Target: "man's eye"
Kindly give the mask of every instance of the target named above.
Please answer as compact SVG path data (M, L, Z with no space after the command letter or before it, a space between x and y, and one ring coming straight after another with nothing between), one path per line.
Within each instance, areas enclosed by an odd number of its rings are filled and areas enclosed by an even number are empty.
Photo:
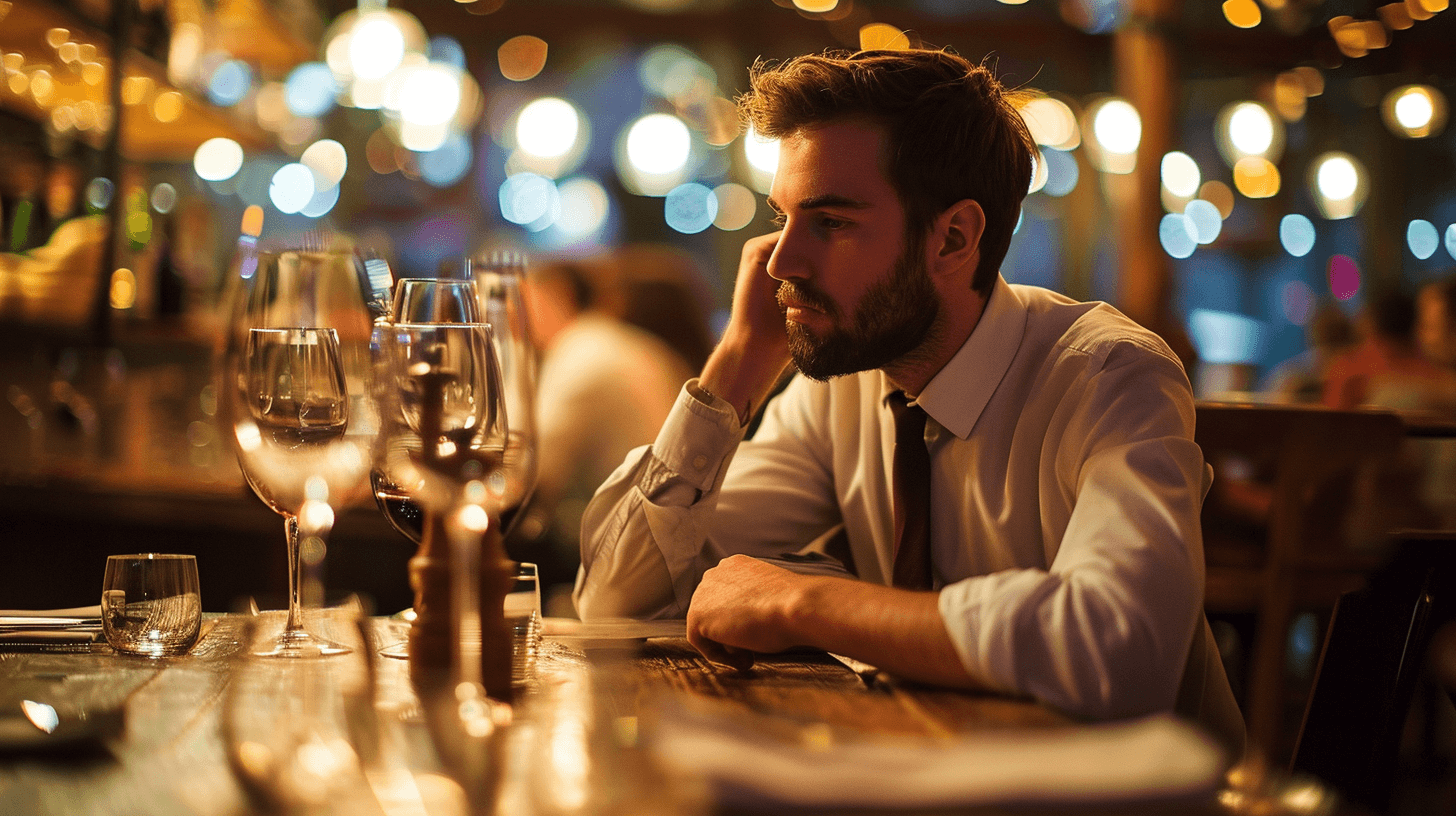
M849 222L832 216L825 215L820 217L819 224L823 229L838 229L848 225Z

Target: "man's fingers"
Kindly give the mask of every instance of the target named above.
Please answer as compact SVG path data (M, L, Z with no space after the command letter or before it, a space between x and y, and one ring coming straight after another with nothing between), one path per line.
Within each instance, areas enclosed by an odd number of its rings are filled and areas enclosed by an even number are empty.
M711 662L727 666L739 671L745 671L751 669L754 663L754 655L751 651L725 646L711 639L707 638L690 628L688 632L688 639L691 645L698 650L703 657Z

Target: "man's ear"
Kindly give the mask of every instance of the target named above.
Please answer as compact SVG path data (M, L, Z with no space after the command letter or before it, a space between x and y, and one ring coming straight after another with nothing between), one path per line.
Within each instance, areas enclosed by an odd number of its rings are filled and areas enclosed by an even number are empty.
M984 212L978 202L971 199L964 199L950 206L937 217L927 259L931 274L945 274L963 269L972 274L979 261L979 245L985 226Z

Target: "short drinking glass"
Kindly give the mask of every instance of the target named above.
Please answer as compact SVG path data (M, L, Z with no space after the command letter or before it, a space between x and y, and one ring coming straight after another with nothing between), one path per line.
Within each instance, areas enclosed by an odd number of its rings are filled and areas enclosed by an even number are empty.
M194 645L200 632L201 616L199 581L195 556L189 555L148 553L108 556L104 575L101 607L104 636L117 652L156 657L184 654Z

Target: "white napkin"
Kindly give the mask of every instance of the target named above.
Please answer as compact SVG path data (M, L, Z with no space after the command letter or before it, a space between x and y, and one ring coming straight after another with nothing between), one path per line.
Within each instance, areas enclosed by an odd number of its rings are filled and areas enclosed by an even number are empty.
M1097 803L1207 796L1221 780L1226 764L1220 748L1195 728L1167 714L1119 723L1048 728L1006 729L967 733L948 740L864 736L836 742L825 725L798 727L798 739L785 739L783 725L755 727L740 714L709 713L672 704L649 729L648 744L658 760L676 771L709 779L725 802L802 807L917 808L987 805Z
M60 628L48 625L31 629L9 626L0 627L0 648L13 647L38 647L83 645L101 641L102 631L99 619L102 611L99 605L92 606L43 610L0 610L0 620L11 619L75 618L78 625L74 628Z

